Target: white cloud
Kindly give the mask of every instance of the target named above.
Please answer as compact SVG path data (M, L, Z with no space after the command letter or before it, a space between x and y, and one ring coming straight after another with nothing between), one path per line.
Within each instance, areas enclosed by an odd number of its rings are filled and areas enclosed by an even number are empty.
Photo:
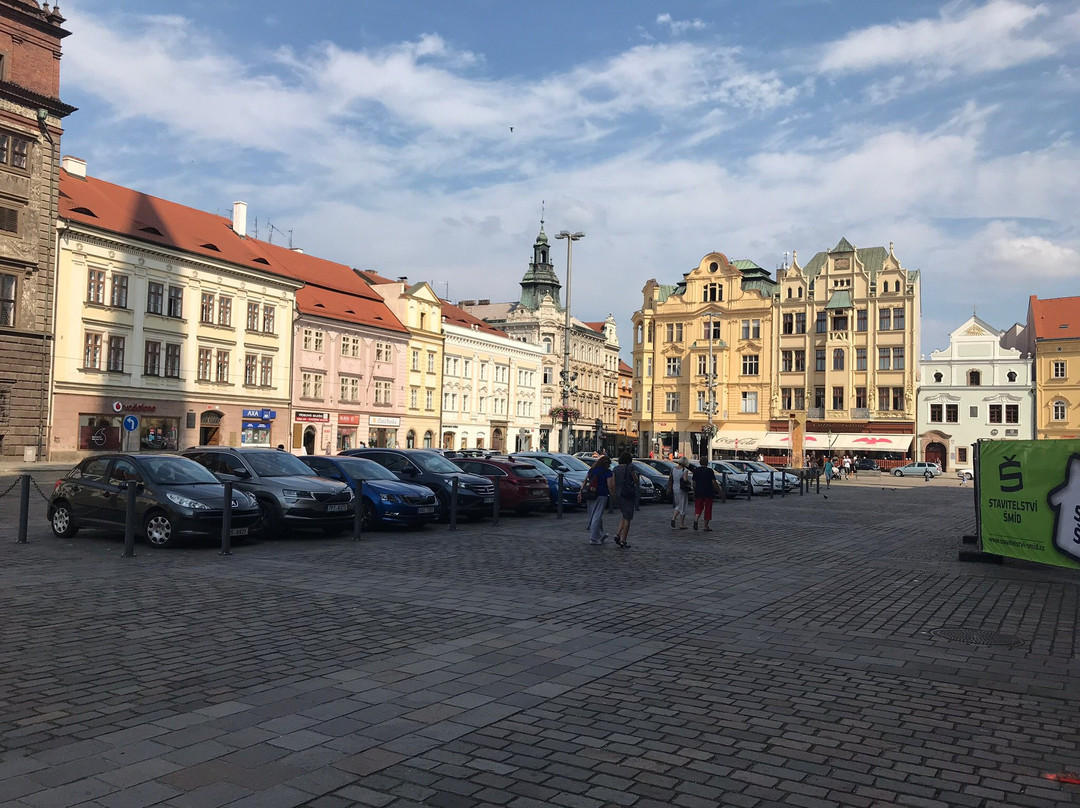
M705 22L700 19L684 20L675 20L670 13L662 13L657 16L655 23L659 26L667 26L672 36L679 36L689 31L698 31L705 30L708 26Z
M986 232L988 239L984 252L988 270L997 275L1052 278L1075 278L1080 276L1080 252L1074 247L1056 243L1040 236L1030 235L1015 235L1012 228L997 223Z

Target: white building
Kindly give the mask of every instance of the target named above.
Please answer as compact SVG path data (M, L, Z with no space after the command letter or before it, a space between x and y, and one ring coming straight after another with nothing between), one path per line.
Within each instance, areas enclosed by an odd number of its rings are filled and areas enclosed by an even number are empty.
M932 353L921 361L921 386L919 390L917 416L918 458L941 463L944 470L971 465L974 445L979 439L1032 439L1034 435L1034 399L1030 355L1008 346L1016 344L1016 327L1001 332L974 315L950 334L948 347Z

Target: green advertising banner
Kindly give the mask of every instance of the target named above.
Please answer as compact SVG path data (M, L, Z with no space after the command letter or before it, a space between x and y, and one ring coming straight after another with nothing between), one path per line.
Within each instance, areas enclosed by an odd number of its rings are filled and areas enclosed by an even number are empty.
M979 461L976 469L981 548L985 552L1080 570L1080 440L1028 440L1024 441L982 441L978 444Z

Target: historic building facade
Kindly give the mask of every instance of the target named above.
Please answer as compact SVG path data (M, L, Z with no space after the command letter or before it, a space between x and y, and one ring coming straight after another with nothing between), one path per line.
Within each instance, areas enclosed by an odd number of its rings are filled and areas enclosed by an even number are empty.
M61 40L68 35L59 11L29 0L0 0L0 459L44 457L50 442L48 413L54 324L55 254L61 120L75 109L59 100Z
M1029 301L1026 332L1028 348L1034 359L1036 439L1080 438L1080 297L1073 297L1039 300L1034 294Z
M563 381L564 348L567 344L566 309L561 300L562 285L554 271L550 244L542 226L533 246L533 259L521 282L521 299L511 303L493 303L489 300L459 300L460 307L516 339L542 348L540 417L544 422L540 429L538 449L558 451L561 420L549 417L551 410L562 405L564 388L568 393L567 406L578 414L570 425L571 451L594 450L599 435L616 427L618 403L617 384L619 344L615 320L610 314L602 323L587 324L571 316L569 329L570 379Z
M916 458L939 462L945 471L972 465L974 446L980 439L1033 439L1035 413L1031 374L1031 357L1022 351L1003 344L1007 335L974 315L950 334L948 346L932 353L920 362L920 385L918 393Z
M534 450L538 445L541 420L541 378L543 353L540 347L514 339L459 307L444 301L442 305L443 328L442 447L446 449L486 449L499 452Z
M637 455L637 423L635 419L633 407L633 367L620 359L618 369L618 425L615 433L605 444L605 449L613 455L619 454L625 450L629 451L633 454Z

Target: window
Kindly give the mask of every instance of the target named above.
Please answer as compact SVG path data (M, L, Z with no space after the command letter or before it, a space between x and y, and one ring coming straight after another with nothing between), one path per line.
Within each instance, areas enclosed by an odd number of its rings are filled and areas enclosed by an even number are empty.
M229 351L222 350L218 350L216 354L216 379L218 382L225 383L229 381L229 365L230 355Z
M781 405L782 409L788 410L792 409L792 403L793 399L792 392L792 388L784 387L781 391Z
M1065 360L1054 360L1052 363L1052 378L1059 379L1063 379L1067 377L1067 368Z
M758 413L758 394L754 391L743 391L741 394L741 413Z
M958 413L959 405L955 404L945 404L945 417L947 423L959 423L959 418ZM901 399L900 405L894 405L893 409L902 409L902 397ZM900 388L893 388L895 398L896 392L902 389Z
M554 370L554 366L544 366L542 373L542 380L543 384L553 384Z
M801 386L793 389L794 395L794 409L799 410L805 410L805 390Z
M943 423L943 404L930 404L929 411L929 421L932 423Z
M814 407L820 409L824 409L825 403L825 387L814 387Z
M705 412L707 407L707 397L705 391L697 391L697 403L696 408L697 412Z
M903 370L905 366L905 351L904 347L894 347L892 350L892 365L894 370Z
M0 326L15 326L16 277L12 275L0 274Z
M968 460L968 456L967 458L968 451L967 447L959 447L956 449L957 455L957 463L966 463Z
M258 376L258 356L254 354L245 354L244 384L251 386L256 385Z
M710 374L710 357L706 355L699 355L697 365L697 374L700 376L706 376ZM715 375L717 371L717 366L719 357L714 354L711 358L711 373Z
M705 285L703 289L703 302L718 302L723 301L723 284L711 283Z
M1005 424L1019 424L1019 404L1005 404Z
M1003 423L1003 410L1001 404L990 404L988 408L989 412L989 423L995 424L999 424Z
M200 300L200 314L199 319L200 323L208 324L212 324L214 320L215 304L215 296L210 293L202 293Z
M105 274L104 270L88 269L87 299L87 303L104 304L105 282Z
M845 350L837 348L833 350L833 354L832 369L838 371L843 371L845 368Z
M891 314L891 309L885 308L879 310L879 330L891 330L892 319Z
M891 366L891 349L886 347L882 347L878 349L879 351L879 357L878 370L889 370Z
M161 343L158 341L146 341L144 351L144 374L150 376L156 376L160 375L161 350Z
M892 410L897 411L902 411L904 408L903 387L894 387L891 389L892 395ZM954 407L956 405L948 405ZM948 411L947 413L947 421L948 419Z
M411 370L415 371L419 371L419 364L420 354L419 350L413 349L411 352L411 357L410 364Z
M795 372L805 372L806 366L806 351L803 349L799 349L794 351L794 368Z
M322 333L308 328L302 329L302 346L305 351L321 350L321 338L320 341L320 346L317 350L315 347L315 337L316 333Z
M1061 400L1055 400L1052 405L1052 419L1055 421L1062 421L1066 420L1066 403Z
M553 352L553 340L551 336L545 335L542 340L543 353L549 354Z
M760 339L760 319L744 319L742 322L742 339Z
M414 410L418 408L418 397L419 393L418 388L412 387L409 394L409 408Z
M709 319L703 323L703 340L722 340L722 326L721 321L714 319Z
M205 348L198 348L197 379L201 381L210 381L212 370L212 353L211 349Z
M102 336L100 333L95 333L89 332L85 335L84 342L84 360L83 367L87 369L92 369L99 370L101 366Z
M262 331L265 333L275 333L275 324L276 310L274 306L268 305L263 305Z
M832 389L832 409L836 410L840 410L844 409L844 387L834 386Z
M23 170L27 168L28 162L29 140L5 133L0 133L0 164ZM8 76L5 75L1 77L7 80Z
M443 373L447 376L458 376L458 371L459 362L458 358L449 356L444 356L444 368Z
M247 305L247 320L246 327L248 331L259 331L260 313L260 306L258 303L250 302Z
M1014 371L1009 371L1007 375L1007 380L1010 382L1015 382L1017 379L1017 373Z
M892 309L893 330L904 330L905 326L905 309L902 307Z
M259 380L260 386L267 387L272 386L273 378L273 358L264 356L260 360L260 378Z
M218 304L218 326L231 327L232 311L232 297L220 296Z
M856 348L856 371L867 371L867 348Z
M359 400L360 381L358 377L346 376L339 377L339 400L347 402L355 402Z
M863 332L867 331L868 324L867 309L860 309L856 311L856 331Z
M373 402L377 405L391 405L391 382L387 380L376 380L374 384L374 391L375 397Z
M793 351L789 350L785 350L781 352L781 372L791 372L793 369Z
M795 334L805 334L807 330L807 318L805 312L797 312L795 315Z
M826 369L826 349L815 349L815 370L819 372L824 372Z
M676 377L681 375L681 357L668 357L666 360L666 375L670 377Z
M867 387L855 387L855 408L864 409L867 407Z
M977 405L969 406L969 417L973 419L977 419L979 415L979 408Z
M816 316L815 327L815 333L827 333L827 312L823 311L819 311Z
M943 379L943 374L940 372L935 372L933 375L934 383L941 383Z
M667 392L665 395L665 412L675 413L680 411L680 394L676 392Z
M128 305L129 276L122 274L114 273L112 276L112 286L110 302L112 307L117 308L126 309Z
M393 362L393 357L392 353L393 347L391 343L377 341L375 344L375 355L376 361L383 362Z
M784 314L782 317L782 334L794 334L794 314ZM788 291L790 296L791 288Z
M742 375L748 375L755 376L759 374L759 355L746 355L742 357Z
M147 313L158 314L163 314L164 286L161 282L148 282L147 293Z
M168 290L168 303L167 316L177 318L182 318L183 314L183 289L180 287L170 286Z
M976 370L972 370L968 372L968 386L981 386L981 375L980 371Z
M120 336L109 336L108 343L107 370L114 372L123 372L125 359L125 338Z
M448 392L444 392L443 397L443 402L442 407L443 411L456 411L457 407L457 398L456 394Z
M178 344L167 344L165 351L165 371L164 375L169 378L180 378L180 368L181 346Z
M435 360L436 358L434 353L428 351L427 356L427 373L435 373Z
M301 390L301 396L305 398L323 399L323 389L324 375L320 373L310 372L303 372L301 376L302 381Z
M833 314L831 325L831 330L835 332L838 331L843 332L848 330L848 318L846 314Z
M681 342L683 338L683 323L668 323L666 327L667 337L667 342Z

